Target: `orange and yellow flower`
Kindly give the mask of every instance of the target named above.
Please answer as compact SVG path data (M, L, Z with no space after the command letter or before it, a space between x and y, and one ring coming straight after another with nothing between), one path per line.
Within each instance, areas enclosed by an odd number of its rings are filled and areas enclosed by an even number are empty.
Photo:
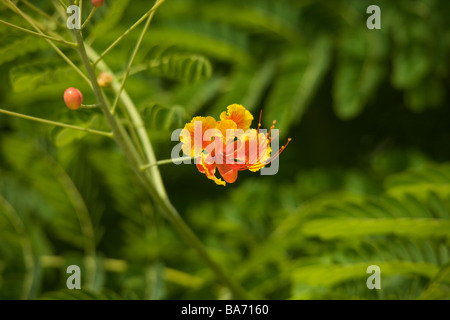
M196 158L196 163L198 170L219 185L225 186L226 182L231 183L235 182L238 176L238 171L248 170L255 172L266 166L282 152L291 139L282 148L272 155L270 144L272 139L271 133L275 126L275 121L268 133L260 132L260 120L257 129L249 129L254 118L252 114L241 105L234 104L227 107L227 111L222 112L218 121L211 117L194 117L191 122L186 124L184 128L184 134L180 135L180 140L182 143L182 149L185 154ZM224 180L220 179L215 175L216 169Z

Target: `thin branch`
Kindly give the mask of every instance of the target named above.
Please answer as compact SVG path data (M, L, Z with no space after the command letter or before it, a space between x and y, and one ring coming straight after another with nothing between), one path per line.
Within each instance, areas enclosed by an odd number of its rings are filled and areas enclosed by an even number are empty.
M63 8L67 11L68 6L65 4L64 4L62 0L58 0L58 1Z
M120 97L122 104L126 110L133 124L133 128L137 133L141 143L141 145L145 153L145 161L141 164L148 163L153 163L157 161L155 154L142 118L137 109L133 101L125 89L124 89ZM160 197L164 199L168 199L158 167L153 167L149 171L152 181L156 188ZM98 65L99 71L106 72L112 75L113 80L111 86L115 93L117 93L120 87L120 83L115 76L113 72L104 61L100 61ZM94 61L98 59L98 55L90 46L86 45L86 49L90 59Z
M153 18L155 11L153 11L149 16L143 30L142 31L134 50L130 58L130 60L123 79L119 90L116 94L116 97L113 104L111 113L114 115L119 101L120 100L120 96L123 90L136 56L139 50L141 44L151 22Z
M81 29L85 29L84 28L90 20L94 14L97 9L98 8L94 7L93 8L90 13L89 15L83 24L82 23Z
M190 160L193 158L188 156L187 157L183 157L172 159L161 160L154 163L144 165L139 168L143 171L150 168L154 166L158 166L160 165L174 163L174 161L179 161Z
M0 113L25 119L33 121L42 123L71 129L99 135L104 136L109 138L113 138L113 134L110 132L106 132L88 128L81 127L73 125L63 123L49 120L31 116L25 115L20 113L16 113L8 110L0 109Z
M132 67L129 73L129 76L137 74L141 72L149 69L149 68L148 64L140 64ZM120 81L122 81L124 77L125 72L120 72L122 73L118 73L117 78Z
M122 120L124 120L126 125L128 126L132 141L133 141L137 148L139 153L144 160L145 158L145 153L142 145L138 136L137 132L134 127L134 124L129 113L128 113L126 108L124 105L120 105L122 108L124 112L123 113L125 117L126 118Z
M84 108L88 109L97 108L99 107L99 104L87 105L81 104L80 108Z
M65 44L75 48L79 47L78 46L76 43L65 41L67 40L57 38L43 34L44 33L38 33L30 30L7 22L2 20L0 20L0 23L27 33L31 34L35 36L42 37L42 38Z
M104 51L92 65L93 66L97 65L99 61L101 61L104 57L107 54L123 39L133 30L138 26L151 14L166 0L160 0L146 13L135 23L128 29L117 39Z

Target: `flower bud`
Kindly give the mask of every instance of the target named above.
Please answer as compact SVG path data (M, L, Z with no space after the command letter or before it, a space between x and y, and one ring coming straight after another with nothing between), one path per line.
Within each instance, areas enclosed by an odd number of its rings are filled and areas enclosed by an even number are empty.
M103 88L108 87L111 85L113 79L111 75L112 74L110 74L106 72L103 72L99 74L97 78L97 83L98 81L99 86Z

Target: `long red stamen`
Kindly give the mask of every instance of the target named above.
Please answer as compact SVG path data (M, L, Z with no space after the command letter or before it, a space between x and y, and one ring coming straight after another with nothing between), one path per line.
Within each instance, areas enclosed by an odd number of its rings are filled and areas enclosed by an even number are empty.
M250 165L249 168L254 169L259 169L264 167L270 163L275 159L280 156L280 155L285 149L289 143L289 142L293 139L289 138L286 144L280 148L278 152L274 155L272 156L266 161L265 162L253 165ZM244 170L248 168L243 169Z
M290 138L289 138L286 144L279 149L276 153L267 160L263 162L255 164L250 164L248 160L244 163L237 163L237 162L227 165L229 166L235 170L237 170L241 171L249 169L249 168L254 169L259 169L264 167L269 164L275 159L280 156L292 139Z
M262 113L262 109L261 108L258 124L257 132L259 135L259 131L261 126Z
M228 166L234 170L242 171L250 168L253 169L259 169L264 167L270 163L275 159L280 156L280 155L285 149L292 139L290 137L286 144L279 149L275 154L271 156L268 160L254 164L250 164L248 160L243 163L237 159L233 159L233 163L230 164L226 161L231 159L224 154L223 156L223 160ZM275 136L271 136L273 128L275 129L276 120L274 120L266 137L269 144L275 138L279 135L278 131ZM257 141L259 141L259 133L261 125L262 113L261 109L258 125L257 132ZM260 147L258 143L257 154L258 159L262 157L260 154Z

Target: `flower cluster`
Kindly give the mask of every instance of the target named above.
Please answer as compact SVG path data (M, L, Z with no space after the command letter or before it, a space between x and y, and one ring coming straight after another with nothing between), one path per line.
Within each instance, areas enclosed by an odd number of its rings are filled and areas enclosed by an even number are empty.
M252 114L241 105L234 104L227 107L227 111L222 112L219 121L210 116L204 117L198 116L193 118L191 122L186 124L180 136L183 152L187 155L196 158L196 162L198 170L219 185L226 185L226 182L231 183L235 182L239 171L248 170L255 172L266 166L283 151L287 144L284 146L273 155L271 151L271 144L272 138L271 133L274 128L275 122L268 133L260 132L260 121L257 129L249 129L254 118ZM216 169L225 181L215 176Z

